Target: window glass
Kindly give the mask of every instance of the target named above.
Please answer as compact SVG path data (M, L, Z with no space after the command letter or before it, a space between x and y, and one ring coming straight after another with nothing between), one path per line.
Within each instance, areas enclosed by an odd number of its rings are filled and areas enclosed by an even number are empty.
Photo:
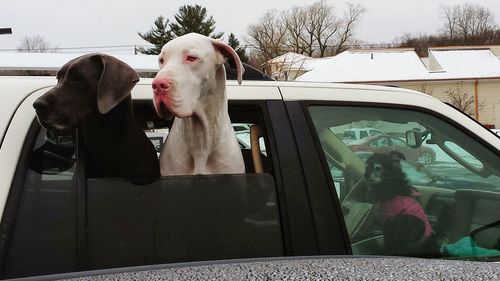
M338 106L310 106L309 111L330 170L336 193L340 199L354 254L394 255L478 259L496 259L500 257L500 185L499 157L473 139L468 134L436 117L416 111L385 108ZM352 141L344 132L365 130L369 127L381 131L383 135Z
M162 177L155 182L143 185L135 185L122 178L83 178L86 169L80 163L85 158L84 149L80 147L77 161L76 154L77 140L72 132L47 131L36 126L35 131L27 135L35 137L26 141L24 150L29 151L22 158L18 173L24 174L23 179L12 186L20 186L16 196L9 196L9 202L14 202L17 213L9 219L15 223L8 241L2 277L19 277L85 270L175 262L284 255L275 183L265 140L267 136L262 119L262 113L258 107L241 105L229 109L236 113L232 116L248 173L235 175L205 175ZM159 153L168 132L168 125L162 120L157 120L149 103L137 103L135 108L137 119ZM256 157L252 155L251 134L259 138L260 149L261 173L253 169ZM86 195L77 200L77 190ZM85 231L79 231L79 227L85 227Z
M75 142L72 132L66 133L47 132L45 129L41 129L38 135L33 148L28 156L27 167L25 175L13 232L10 241L10 245L3 274L8 277L15 277L72 271L76 270L76 217L75 150ZM16 200L10 197L9 200Z
M393 146L403 147L407 146L406 142L399 138L397 138L391 137L390 139L391 141Z
M370 134L371 136L382 135L383 133L377 130L370 130Z
M256 106L238 105L229 107L229 112L245 163L246 173L234 175L209 175L161 177L154 183L138 186L121 179L105 178L87 180L87 242L87 264L90 268L117 267L162 263L234 258L241 258L283 255L283 247L274 180L267 155L266 139L261 109ZM169 124L151 117L156 115L150 105L140 103L135 105L137 118L143 121L146 134L160 153L163 143L168 136ZM251 140L254 136L259 139L260 157L258 157L264 172L258 174L254 169L254 163L257 159L252 153L252 144Z
M233 127L237 139L241 149L251 149L251 130L252 126L254 126L257 124L247 123L233 123ZM266 155L266 149L265 142L263 137L259 137L259 147L262 154Z
M443 145L447 148L446 149L452 152L457 155L457 156L468 164L478 169L482 169L483 168L483 164L476 158L467 151L452 141L445 141Z
M87 264L90 268L117 267L173 262L270 256L283 256L281 233L274 183L271 174L255 174L179 176L175 177L164 177L149 185L137 186L120 179L89 179L88 184L88 204L87 219L88 223Z

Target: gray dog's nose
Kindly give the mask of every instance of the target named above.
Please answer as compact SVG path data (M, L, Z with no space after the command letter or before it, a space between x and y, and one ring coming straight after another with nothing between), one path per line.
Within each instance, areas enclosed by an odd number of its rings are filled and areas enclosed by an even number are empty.
M45 100L37 99L33 104L34 109L38 112L43 112L48 110L48 104Z

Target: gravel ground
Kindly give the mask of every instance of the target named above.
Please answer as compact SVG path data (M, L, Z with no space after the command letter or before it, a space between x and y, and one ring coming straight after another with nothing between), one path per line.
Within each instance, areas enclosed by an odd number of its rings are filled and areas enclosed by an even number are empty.
M500 263L471 262L459 261L434 260L410 258L354 257L318 257L316 258L294 258L259 260L222 261L211 263L196 263L161 265L142 267L114 269L115 273L105 274L101 271L95 271L84 273L74 273L67 275L59 275L45 276L46 280L70 278L64 280L409 280L500 280Z

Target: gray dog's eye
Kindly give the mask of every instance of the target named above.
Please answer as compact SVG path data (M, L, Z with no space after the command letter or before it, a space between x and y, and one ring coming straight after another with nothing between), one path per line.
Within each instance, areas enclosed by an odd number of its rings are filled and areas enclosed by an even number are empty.
M67 75L67 79L68 79L73 82L78 82L84 80L84 76L79 72L77 71L75 71L70 74L72 75Z

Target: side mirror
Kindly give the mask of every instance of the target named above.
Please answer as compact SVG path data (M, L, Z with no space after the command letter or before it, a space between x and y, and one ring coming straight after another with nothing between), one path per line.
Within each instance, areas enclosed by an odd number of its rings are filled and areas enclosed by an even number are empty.
M422 132L413 130L411 130L406 132L406 144L412 148L417 148L421 146L422 144L423 135Z

